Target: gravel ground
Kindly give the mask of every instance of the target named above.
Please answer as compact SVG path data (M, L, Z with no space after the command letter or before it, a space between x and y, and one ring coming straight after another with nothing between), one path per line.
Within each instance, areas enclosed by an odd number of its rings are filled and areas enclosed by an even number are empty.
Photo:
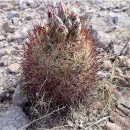
M90 112L89 116L83 115L85 109L81 109L80 112L73 110L71 117L73 118L67 119L66 124L63 124L61 120L58 125L56 121L53 116L46 119L42 126L38 125L34 127L28 128L31 130L35 129L40 130L39 126L46 130L48 125L57 127L53 129L77 129L79 128L85 130L100 130L104 129L109 130L130 130L130 105L129 101L130 97L130 34L130 0L76 0L78 1L72 0L70 4L74 10L78 12L81 19L84 19L88 26L92 29L93 33L93 37L97 39L98 44L97 51L103 55L101 69L98 73L99 77L99 86L96 90L92 98L93 103L91 103ZM29 119L28 118L21 109L23 106L19 102L26 101L25 97L20 97L22 96L16 94L20 91L18 85L21 80L20 78L22 70L21 69L21 62L23 53L22 48L24 44L27 39L27 31L31 28L33 23L45 23L47 18L46 11L49 6L56 7L58 0L38 0L13 0L13 2L8 0L6 1L0 1L0 68L0 125L2 130L16 130L24 126L28 123ZM12 121L8 121L8 124L6 121L11 112L9 111L16 111L16 116L12 116ZM24 116L18 118L19 113ZM102 92L106 93L107 99L105 97ZM63 127L58 127L61 125L68 125ZM45 123L48 121L50 123Z

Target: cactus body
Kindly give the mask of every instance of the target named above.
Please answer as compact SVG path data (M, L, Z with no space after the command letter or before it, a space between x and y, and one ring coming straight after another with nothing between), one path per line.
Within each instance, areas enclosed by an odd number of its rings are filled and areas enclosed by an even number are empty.
M80 22L81 23L74 23L72 29L67 29L66 25L60 24L58 28L53 30L51 23L47 24L42 27L39 25L35 25L33 29L28 34L29 40L26 44L24 55L24 59L22 64L23 68L23 75L25 79L25 84L24 88L27 92L31 96L34 101L40 99L44 96L44 101L49 102L55 103L59 105L66 103L70 103L80 101L78 100L86 101L88 93L94 85L95 78L97 69L97 56L95 50L95 45L92 39L90 34L84 26L84 24ZM73 37L72 32L73 28L76 30L74 35L77 37ZM53 13L50 13L48 16L53 19Z

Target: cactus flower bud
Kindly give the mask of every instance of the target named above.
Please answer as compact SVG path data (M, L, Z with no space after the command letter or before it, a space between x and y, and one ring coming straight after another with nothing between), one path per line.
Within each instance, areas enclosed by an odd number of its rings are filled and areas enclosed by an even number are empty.
M69 31L72 30L72 23L70 19L68 17L65 23L65 24Z
M60 25L56 30L58 38L58 41L65 41L67 37L68 31L68 30L65 25Z
M68 7L61 1L59 4L58 9L58 15L63 21L64 23L69 13L68 11Z
M81 30L81 22L77 21L73 23L72 31L73 31L74 36L80 35L79 34Z
M74 22L78 20L79 21L81 20L79 19L76 11L71 11L70 17L73 23Z
M54 11L52 8L49 8L47 14L48 14L48 18L51 19L53 17Z
M61 19L60 20L60 16L59 18L55 13L54 15L54 20L53 18L54 22L54 27L57 28L61 25L63 25L63 23Z
M51 8L49 8L47 13L48 17L48 20L51 27L52 29L54 26L54 19L53 21L54 17L53 19L54 15L54 10Z

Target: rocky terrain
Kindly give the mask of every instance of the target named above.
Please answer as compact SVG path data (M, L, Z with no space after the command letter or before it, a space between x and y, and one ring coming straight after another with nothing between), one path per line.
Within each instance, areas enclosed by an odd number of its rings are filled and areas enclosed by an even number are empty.
M67 125L62 127L57 127L53 129L72 129L95 130L100 130L104 129L109 130L130 130L130 63L130 0L74 0L69 2L72 8L78 12L81 19L85 20L86 24L92 29L93 35L98 44L97 51L103 55L101 70L98 72L99 78L99 86L95 94L98 99L93 102L92 105L91 112L88 117L78 114L74 112L72 115L75 121L67 120ZM43 24L46 22L47 18L46 11L49 6L56 7L57 0L18 0L6 1L0 1L0 130L21 130L26 130L27 128L23 126L25 126L30 122L29 118L25 114L22 109L27 101L26 97L22 96L20 91L21 73L22 72L20 63L21 63L23 52L23 46L27 38L27 31L32 28L32 25L40 23ZM40 128L35 128L35 129L40 130ZM34 128L29 128L30 130ZM105 95L104 97L103 91Z

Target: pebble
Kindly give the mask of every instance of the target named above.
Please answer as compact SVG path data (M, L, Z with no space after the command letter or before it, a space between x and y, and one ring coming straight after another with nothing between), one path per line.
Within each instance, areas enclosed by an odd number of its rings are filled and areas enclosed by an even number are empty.
M6 39L3 35L0 35L0 41L2 41Z
M29 7L25 4L27 3L23 3L19 4L20 9L24 10L28 8Z
M128 3L124 1L121 3L121 8L129 6L128 5Z
M12 63L14 64L10 64L8 67L9 74L10 73L18 73L19 69L20 69L21 65L17 63Z
M18 25L19 21L19 18L15 17L11 19L12 21L13 26L14 25Z
M100 44L98 45L104 49L107 49L112 41L113 40L111 36L108 34L101 31L96 32L98 33L93 34L93 36L95 39L96 41L97 39L97 43Z
M7 18L9 18L10 19L15 17L19 17L19 12L15 11L12 11L7 14Z
M13 33L15 30L15 28L10 26L7 22L3 24L3 28L5 31L6 32Z
M121 65L125 67L130 67L130 58L126 58L122 60Z
M113 47L114 54L119 55L120 55L120 54L124 47L122 45L118 45L114 44Z
M116 124L114 123L107 122L107 125L106 123L104 127L107 129L105 130L122 130L122 128Z
M7 55L8 55L12 52L8 49L3 49L1 50L0 51L0 57Z
M33 19L33 16L29 14L30 15L26 15L26 20L28 20L28 21Z
M72 127L74 126L74 124L71 120L67 120L67 124Z
M107 60L106 59L103 63L104 68L107 70L111 68L112 68L112 66L111 61Z

